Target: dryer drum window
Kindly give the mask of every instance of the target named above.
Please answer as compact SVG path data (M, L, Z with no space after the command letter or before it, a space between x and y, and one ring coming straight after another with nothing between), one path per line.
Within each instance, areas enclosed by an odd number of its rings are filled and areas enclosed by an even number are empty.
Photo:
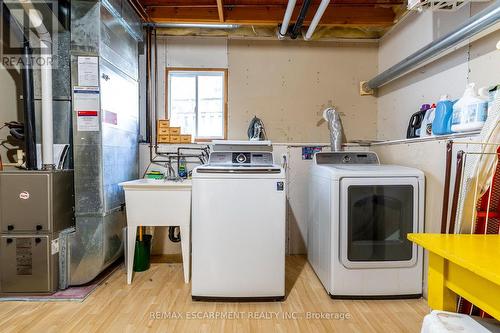
M414 187L410 185L350 185L348 189L348 228L347 257L349 261L406 261L412 259L412 244L405 237L414 230L414 224L418 222L414 220Z

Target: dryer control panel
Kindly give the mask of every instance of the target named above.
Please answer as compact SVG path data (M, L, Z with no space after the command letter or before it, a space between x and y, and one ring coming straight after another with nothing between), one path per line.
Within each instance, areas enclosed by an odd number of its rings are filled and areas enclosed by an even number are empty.
M315 155L316 160L316 164L320 165L323 164L380 164L377 154L373 152L320 152Z

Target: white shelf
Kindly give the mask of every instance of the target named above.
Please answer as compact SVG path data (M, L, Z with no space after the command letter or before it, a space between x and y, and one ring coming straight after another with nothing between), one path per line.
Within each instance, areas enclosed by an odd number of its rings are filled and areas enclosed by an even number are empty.
M421 138L402 139L392 140L378 141L374 141L368 145L359 145L355 143L347 143L343 145L345 149L356 147L365 147L383 145L400 144L415 143L431 141L436 141L449 139L464 138L474 136L480 133L480 131L473 131L469 132L455 133L447 135L434 136ZM273 142L272 145L277 146L301 147L314 146L329 147L331 143L319 142ZM196 142L198 143L182 144L158 144L158 148L166 148L172 146L195 147L205 146L212 143L208 142ZM141 143L146 145L148 143Z
M371 144L372 146L385 145L400 144L415 143L431 141L436 141L450 139L461 138L465 138L469 137L474 136L480 133L480 131L474 131L470 132L455 133L451 134L419 138L401 139L395 140L389 140L385 141L375 142Z

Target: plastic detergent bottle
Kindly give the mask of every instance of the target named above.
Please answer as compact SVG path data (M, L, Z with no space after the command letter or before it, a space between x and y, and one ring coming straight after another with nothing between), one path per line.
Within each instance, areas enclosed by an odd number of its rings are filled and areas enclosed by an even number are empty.
M433 132L432 134L433 120L435 119L435 115L436 105L432 104L430 108L426 112L424 117L422 121L420 132L420 137L428 137L432 136Z
M423 104L418 112L414 113L410 118L409 124L407 129L407 133L406 137L409 138L416 138L420 137L420 133L423 119L427 110L429 110L431 106L428 104Z
M474 83L470 83L467 87L462 97L454 104L453 109L452 123L451 130L454 132L461 132L478 130L482 128L487 117L487 100L479 96L476 92Z
M450 99L448 95L443 95L438 102L436 107L435 116L432 125L432 133L435 135L441 135L448 134L452 133L451 128L451 121L453 113L453 103Z
M186 159L183 157L182 156L179 160L178 173L179 177L183 178L187 178L187 166Z
M478 89L479 98L480 98L487 103L487 110L489 110L490 105L493 100L492 95L491 96L488 87L482 87ZM488 116L488 113L487 114Z

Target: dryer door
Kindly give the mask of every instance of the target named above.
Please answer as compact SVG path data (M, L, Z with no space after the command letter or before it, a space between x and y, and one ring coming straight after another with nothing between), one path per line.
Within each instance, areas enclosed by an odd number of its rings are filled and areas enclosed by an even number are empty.
M342 264L348 268L363 268L406 267L415 265L417 260L417 247L407 239L407 233L418 232L419 210L419 191L417 178L347 178L341 180L340 192L340 252Z

